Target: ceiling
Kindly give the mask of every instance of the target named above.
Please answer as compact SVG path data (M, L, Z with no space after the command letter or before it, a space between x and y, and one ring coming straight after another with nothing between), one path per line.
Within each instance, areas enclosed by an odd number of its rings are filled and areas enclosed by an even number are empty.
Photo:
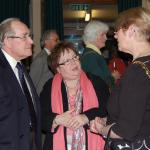
M84 10L76 10L72 9L72 5L76 4L80 4L81 5L88 4L90 7L92 19L95 19L110 23L114 21L116 18L118 14L117 7L117 0L63 0L64 3L63 8L64 21L65 23L84 22L85 15L86 11Z
M70 3L92 3L95 4L93 3L98 4L109 4L107 5L112 4L117 4L117 0L63 0L63 1L65 4Z

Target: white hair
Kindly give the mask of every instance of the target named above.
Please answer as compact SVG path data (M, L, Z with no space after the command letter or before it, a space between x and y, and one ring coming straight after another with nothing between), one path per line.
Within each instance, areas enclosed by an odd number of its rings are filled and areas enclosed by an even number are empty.
M109 29L108 25L102 22L98 21L90 21L86 26L84 30L83 40L85 44L89 42L95 41L97 37L98 34L103 32L107 32Z

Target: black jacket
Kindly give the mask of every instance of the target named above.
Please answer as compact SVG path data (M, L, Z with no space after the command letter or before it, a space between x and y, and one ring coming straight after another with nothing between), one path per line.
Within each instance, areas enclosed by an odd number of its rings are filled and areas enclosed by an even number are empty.
M51 128L53 121L53 120L57 114L53 113L51 107L51 92L52 80L54 79L49 79L51 80L48 80L43 89L40 96L41 107L42 115L42 129L46 134L46 138L44 144L44 149L42 150L53 150L53 133L50 132ZM100 106L99 108L93 108L82 113L86 115L90 121L91 120L94 119L96 116L105 117L107 116L106 105L108 98L109 94L109 90L108 87L104 81L98 77L90 74L88 74L88 77L91 81L96 92L96 94L98 98ZM66 90L64 82L62 81L61 87L63 100L63 108L64 112L68 110L68 103ZM84 127L86 134L86 129L89 127L87 126ZM64 135L66 135L66 129L65 127L64 133L65 131ZM65 137L65 143L66 141L66 136ZM87 142L86 143L87 145Z

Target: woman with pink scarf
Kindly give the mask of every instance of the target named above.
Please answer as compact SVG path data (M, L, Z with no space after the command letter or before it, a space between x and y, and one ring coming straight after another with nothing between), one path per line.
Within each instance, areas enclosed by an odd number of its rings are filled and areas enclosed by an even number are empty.
M103 80L96 76L83 72L81 68L80 61L79 57L72 43L66 42L60 42L53 50L48 60L51 68L56 73L53 79L48 80L43 89L40 96L42 116L42 130L46 133L46 137L44 143L43 150L103 150L104 145L104 141L102 137L94 133L90 132L89 127L89 122L96 117L100 117L104 120L107 115L106 106L107 101L109 94L109 90L107 86Z

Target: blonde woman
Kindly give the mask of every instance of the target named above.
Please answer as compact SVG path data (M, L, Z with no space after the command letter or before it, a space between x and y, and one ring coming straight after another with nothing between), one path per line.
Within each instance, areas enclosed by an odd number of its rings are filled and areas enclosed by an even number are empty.
M143 8L132 8L120 14L120 15L116 23L116 28L115 37L118 42L118 46L120 51L131 54L133 57L133 62L129 66L124 74L119 86L116 90L113 91L108 104L108 118L106 126L102 125L100 119L96 118L94 123L91 124L91 130L98 132L103 136L107 136L111 125L112 127L110 134L111 139L124 139L121 141L129 141L120 146L120 148L129 149L137 149L139 150L150 149L150 127L149 129L150 123L150 12ZM130 145L132 141L132 146Z

